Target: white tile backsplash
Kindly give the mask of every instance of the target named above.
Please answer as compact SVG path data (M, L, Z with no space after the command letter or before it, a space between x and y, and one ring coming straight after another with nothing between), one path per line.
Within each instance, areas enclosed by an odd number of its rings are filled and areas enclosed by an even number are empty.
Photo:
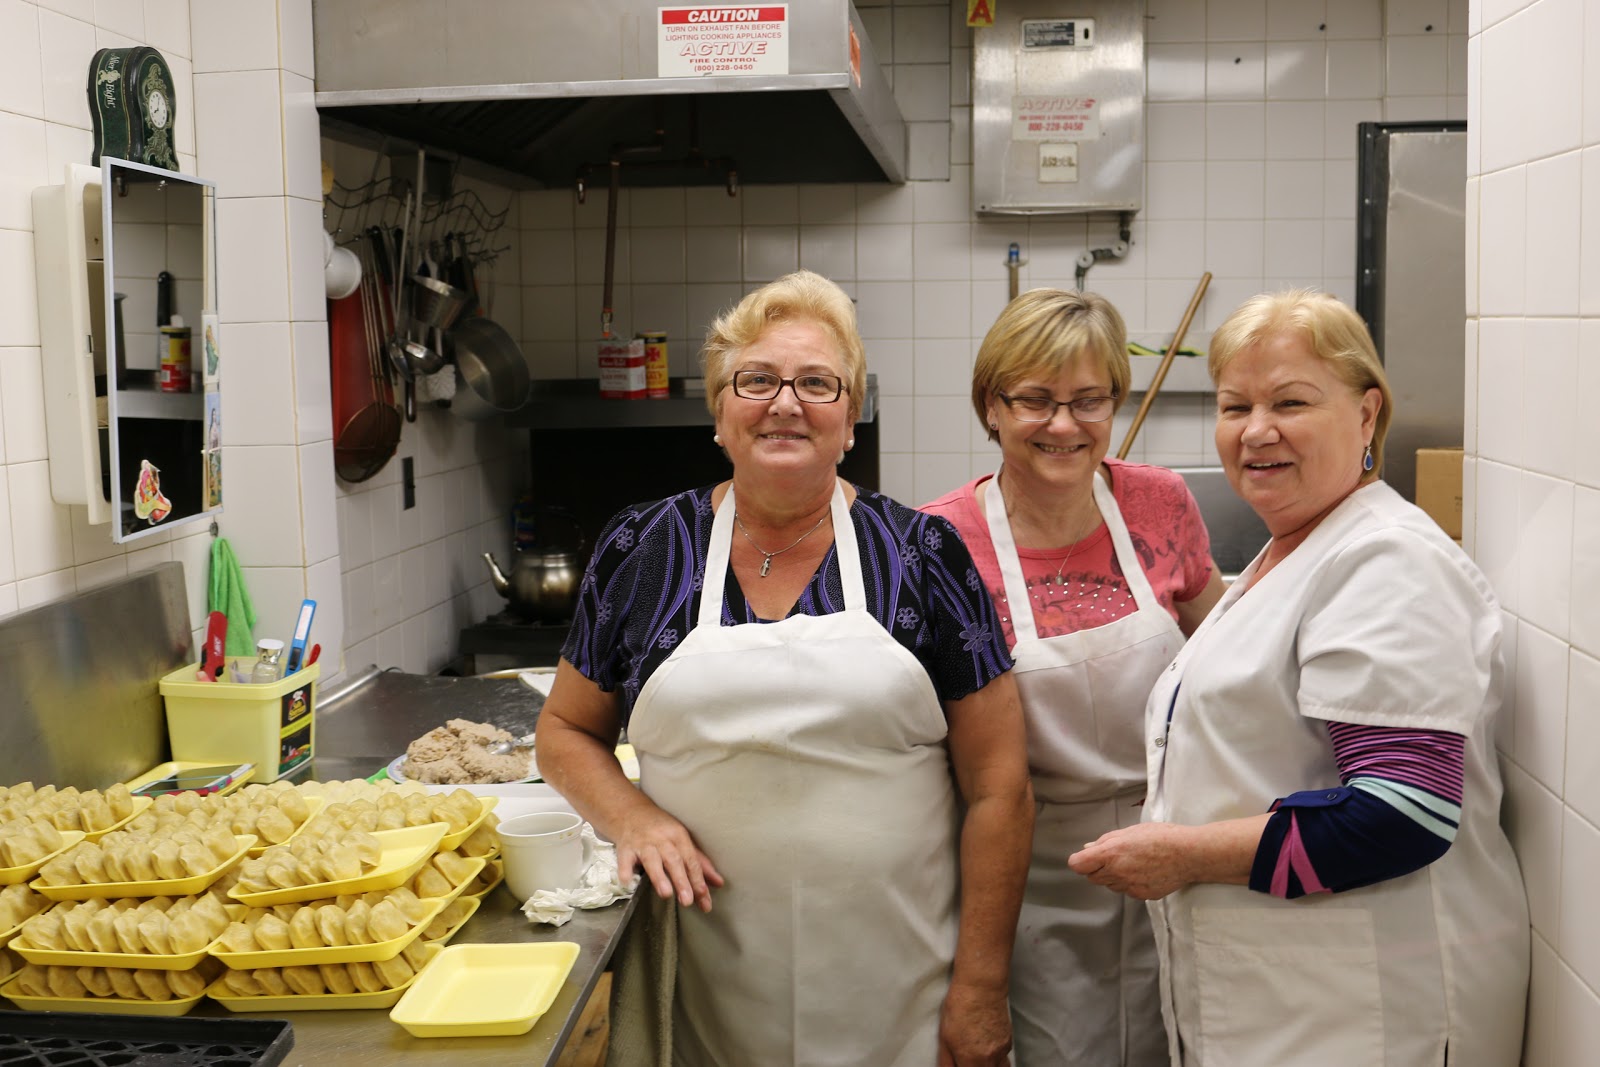
M97 46L95 27L88 22L41 8L38 12L38 39L37 64L43 75L43 117L48 121L85 130L92 129L85 86L88 67Z
M1573 151L1530 163L1526 169L1525 195L1527 204L1524 311L1530 316L1570 314L1579 304L1580 282L1580 227L1573 225L1572 207L1581 202L1581 153Z
M45 116L39 8L25 0L5 0L0 6L0 38L14 44L12 60L0 72L0 109L22 116L41 118Z
M1264 104L1259 102L1207 103L1206 108L1206 148L1208 160L1243 160L1260 161L1264 156L1265 116Z
M1222 44L1212 44L1207 47L1205 57L1205 97L1209 100L1262 100L1265 95L1266 47L1261 43L1230 42Z

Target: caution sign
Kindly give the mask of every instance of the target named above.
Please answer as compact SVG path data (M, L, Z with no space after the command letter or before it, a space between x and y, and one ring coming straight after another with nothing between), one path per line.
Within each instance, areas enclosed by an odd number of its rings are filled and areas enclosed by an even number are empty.
M1085 141L1099 138L1098 99L1087 96L1062 96L1018 95L1012 99L1013 117L1012 139L1020 141Z
M997 0L967 0L967 13L966 26L971 27L991 27L994 22L994 6Z
M789 31L788 4L756 6L658 7L658 76L690 78L726 75L785 75L789 73Z

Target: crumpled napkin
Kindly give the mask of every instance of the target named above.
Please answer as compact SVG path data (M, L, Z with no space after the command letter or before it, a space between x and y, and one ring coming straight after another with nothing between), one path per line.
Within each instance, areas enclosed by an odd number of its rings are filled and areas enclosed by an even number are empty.
M619 882L615 845L597 839L591 825L585 822L581 832L584 839L593 845L592 859L578 886L559 890L541 890L533 894L521 907L529 921L559 926L569 922L576 909L591 909L603 907L631 896L640 879L636 873L626 887Z

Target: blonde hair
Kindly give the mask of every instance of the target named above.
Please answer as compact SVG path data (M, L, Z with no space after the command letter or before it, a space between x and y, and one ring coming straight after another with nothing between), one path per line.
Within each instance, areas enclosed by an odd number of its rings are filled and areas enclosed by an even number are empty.
M745 296L736 306L719 316L709 329L702 351L707 405L714 417L718 414L723 390L731 384L733 366L742 351L757 341L771 325L784 322L807 321L817 324L834 340L844 364L844 378L851 425L858 419L866 393L866 361L863 343L860 339L854 305L848 295L835 283L811 271L801 270L781 277Z
M1098 358L1109 375L1116 411L1127 397L1131 378L1125 323L1115 307L1101 295L1043 288L1022 293L1005 307L987 333L979 349L973 373L972 404L991 441L998 436L987 424L987 408L996 393L1032 376L1053 378L1085 354Z
M1310 352L1328 364L1336 376L1360 398L1370 388L1378 388L1382 399L1370 445L1374 461L1372 471L1364 473L1362 481L1376 479L1381 471L1385 438L1393 414L1393 398L1387 379L1366 324L1354 310L1328 293L1304 288L1257 295L1239 306L1213 334L1208 356L1208 371L1214 384L1232 360L1243 351L1280 335L1296 335L1304 340Z

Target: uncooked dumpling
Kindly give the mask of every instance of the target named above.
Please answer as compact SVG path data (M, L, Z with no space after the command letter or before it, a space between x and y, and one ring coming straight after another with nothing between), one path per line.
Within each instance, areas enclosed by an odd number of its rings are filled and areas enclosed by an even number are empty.
M121 999L134 1000L144 999L137 983L134 978L133 971L125 968L107 968L105 973L113 988L113 992L116 997Z
M154 1001L165 1001L172 998L172 991L164 972L155 970L141 970L134 971L134 978L145 998Z
M187 999L200 996L206 988L206 980L195 970L187 971L169 971L163 972L174 996L181 999Z
M282 977L292 991L301 995L312 996L326 994L326 987L316 966L291 966L282 968Z
M252 972L266 994L276 996L289 995L291 991L279 970L275 968L265 968Z
M288 929L291 945L295 948L314 948L323 946L318 931L314 909L302 906L288 925Z
M98 997L110 997L116 995L107 971L101 967L79 967L76 973L79 980L91 995Z
M336 905L330 904L318 908L315 913L317 929L321 943L330 946L342 947L349 944L345 926L345 912Z
M264 992L256 977L256 972L241 970L228 970L223 977L223 985L231 993L241 996L259 996Z
M253 952L259 949L253 930L243 922L230 922L222 934L222 946L225 951L235 953Z
M368 927L372 907L363 899L357 899L345 909L344 928L349 945L373 943Z
M410 927L400 911L391 903L384 901L373 907L367 925L368 931L375 942L384 942L402 936Z
M58 998L82 999L89 996L87 988L77 975L76 968L60 966L48 967L47 980L51 995Z
M387 902L393 905L407 921L408 925L416 925L430 909L430 905L424 903L409 889L403 886L390 891L387 897Z
M161 879L180 879L185 877L186 873L180 860L180 849L178 843L169 838L157 842L151 850L153 863L157 874Z
M434 866L430 865L422 869L412 883L414 891L419 897L431 898L449 895L454 887Z
M274 915L269 914L263 916L255 926L253 934L264 950L279 950L293 948L289 926Z
M175 954L171 938L171 925L164 915L141 921L138 926L141 939L151 953L163 955L171 955Z
M348 965L352 979L357 989L362 992L378 992L386 988L372 964L367 962L358 962Z
M343 964L322 964L318 968L328 992L334 994L350 994L356 992L356 987L348 969Z

